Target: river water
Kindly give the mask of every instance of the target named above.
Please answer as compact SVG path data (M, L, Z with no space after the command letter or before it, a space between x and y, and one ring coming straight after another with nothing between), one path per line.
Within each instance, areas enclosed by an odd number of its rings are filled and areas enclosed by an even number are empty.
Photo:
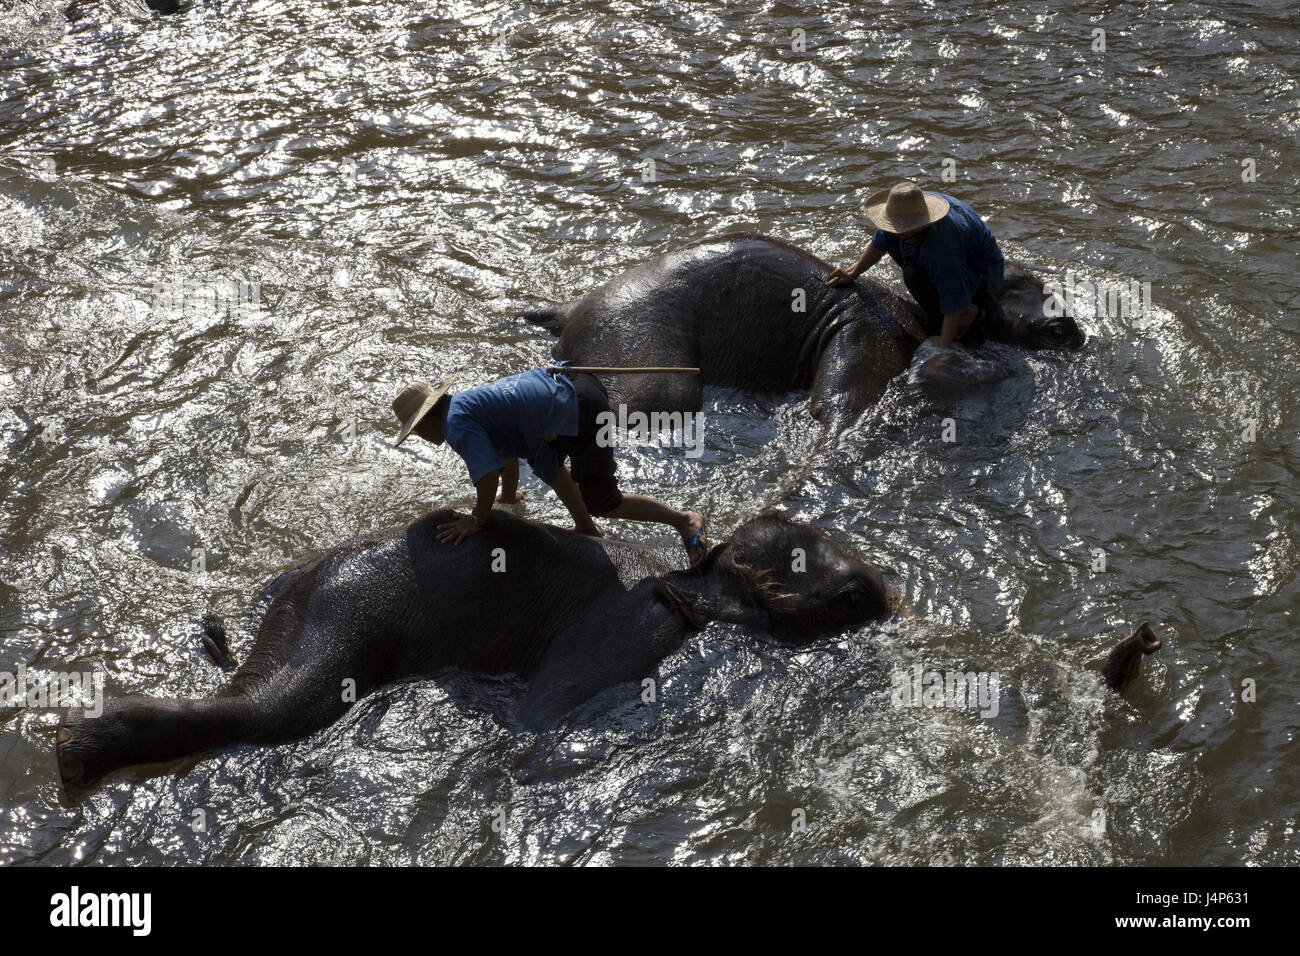
M225 615L238 658L248 651L247 606L266 579L357 533L472 500L460 461L432 446L392 448L391 394L399 383L459 369L469 385L545 362L553 342L518 313L578 294L633 264L709 232L757 228L847 266L865 244L864 196L905 176L967 199L985 215L1006 251L1053 277L1147 290L1136 311L1078 301L1090 345L1073 359L989 351L1011 376L949 397L900 379L832 454L816 458L805 396L706 392L705 454L645 447L622 456L624 486L705 511L717 539L787 488L785 505L888 569L909 612L895 621L792 649L714 624L663 663L657 708L611 692L542 738L516 729L522 684L453 673L383 689L311 739L114 776L78 803L60 801L49 709L0 705L0 863L1125 863L1296 864L1299 807L1296 517L1300 491L1296 232L1299 29L1286 3L1101 3L1078 13L1025 2L848 4L570 3L202 2L165 19L128 0L100 3L69 25L46 0L0 0L0 669L39 679L64 671L102 671L107 694L206 695L227 679L200 652L195 621L209 610ZM916 669L996 674L999 711L893 706L893 679ZM1166 643L1124 700L1101 689L1098 668L1110 646L1145 617ZM561 505L528 476L526 515L563 522ZM671 543L647 525L609 524L620 536Z

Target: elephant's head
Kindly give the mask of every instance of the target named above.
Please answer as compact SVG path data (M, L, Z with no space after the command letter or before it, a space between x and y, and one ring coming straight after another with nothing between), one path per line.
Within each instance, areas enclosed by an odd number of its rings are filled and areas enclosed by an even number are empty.
M991 324L987 332L989 337L1032 349L1075 350L1082 347L1086 337L1074 319L1045 287L1044 283L1018 262L1007 260L1004 264L1003 284L997 296L1004 316Z
M679 600L685 600L698 618L724 620L765 630L783 641L800 642L884 617L890 613L885 584L880 571L851 554L823 532L771 512L740 525L727 543L716 545L694 569L669 575L666 581Z

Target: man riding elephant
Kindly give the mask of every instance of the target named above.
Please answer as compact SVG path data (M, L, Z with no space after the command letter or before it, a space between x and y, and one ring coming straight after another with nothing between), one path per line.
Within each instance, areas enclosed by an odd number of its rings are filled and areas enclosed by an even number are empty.
M835 268L828 281L832 286L850 283L887 254L902 267L905 286L926 315L925 332L939 337L941 348L949 349L958 340L975 347L983 342L983 325L1000 311L996 297L1002 286L1004 259L994 235L975 210L961 200L935 192L925 192L909 181L872 194L865 206L866 215L878 228L858 262L847 270Z
M795 646L889 616L891 601L883 574L819 530L774 512L746 521L690 569L679 568L668 550L649 544L586 537L499 511L485 529L454 548L438 532L457 515L441 508L413 522L363 534L276 578L255 605L263 608L254 645L228 685L211 696L194 699L133 695L109 698L98 716L76 707L64 714L56 736L57 764L66 787L85 787L117 767L160 762L238 743L267 744L301 739L337 720L368 693L392 681L436 674L447 667L484 675L516 674L529 683L517 716L523 727L540 733L605 689L628 683L628 699L640 700L641 681L710 621L723 621ZM225 643L221 620L211 615L204 620L205 637Z
M568 372L552 375L538 368L453 395L447 394L456 377L452 376L435 388L421 381L404 385L392 404L401 426L397 446L413 433L437 445L448 443L464 460L477 493L477 504L469 515L461 515L439 527L439 539L455 545L480 532L489 520L499 486L503 503L517 502L518 457L525 457L539 478L552 487L571 514L578 532L595 537L602 536L591 515L664 523L679 531L691 563L700 559L706 550L702 517L698 512L678 510L647 496L619 491L612 446L599 438L601 417L610 413L609 398L598 380L588 373Z
M826 435L840 432L883 395L890 381L906 370L927 335L924 313L906 297L867 277L828 285L835 267L796 245L760 234L741 232L708 236L631 267L573 300L530 311L523 317L557 335L554 357L589 366L698 366L700 375L620 375L606 383L611 398L632 410L695 411L702 407L704 387L719 386L772 394L809 390L809 410ZM1024 349L1075 350L1086 338L1072 316L1043 309L1048 296L1043 283L1023 264L1007 260L995 304L981 330L985 337ZM942 328L942 316L937 313L931 331Z

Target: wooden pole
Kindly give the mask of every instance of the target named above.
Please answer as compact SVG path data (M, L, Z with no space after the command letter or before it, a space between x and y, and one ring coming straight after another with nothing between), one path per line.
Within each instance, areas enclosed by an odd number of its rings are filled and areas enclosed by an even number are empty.
M546 372L552 374L567 372L602 374L637 373L672 373L699 374L701 370L697 367L594 367L572 366L546 366Z

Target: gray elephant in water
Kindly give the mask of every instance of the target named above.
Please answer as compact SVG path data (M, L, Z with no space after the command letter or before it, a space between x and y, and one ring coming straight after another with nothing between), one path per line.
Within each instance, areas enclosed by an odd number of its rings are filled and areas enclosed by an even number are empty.
M542 729L605 688L651 674L658 662L678 649L689 632L712 620L735 622L795 644L889 615L883 576L818 530L771 513L748 521L689 570L674 570L665 550L607 539L595 539L494 511L490 527L457 546L437 541L437 526L456 516L442 509L414 522L359 537L276 579L251 654L225 689L211 698L187 700L132 696L109 700L98 718L77 710L66 712L57 731L57 760L65 787L82 788L118 767L169 760L236 743L272 743L299 739L335 721L361 696L384 683L453 666L484 674L518 673L530 682L521 717L527 728ZM207 619L208 641L225 639L218 618Z
M919 306L865 276L838 288L825 285L833 266L797 246L758 234L741 232L707 237L640 264L567 304L526 313L524 317L560 336L552 353L577 365L618 366L699 366L702 374L617 375L607 385L612 400L641 411L698 411L702 385L715 385L772 393L811 389L811 415L830 430L842 429L880 398L890 380L905 370L923 338ZM1082 347L1084 335L1069 314L1047 315L1044 285L1021 264L1008 260L998 301L1004 315L992 317L984 331L988 338L1036 349L1071 350Z
M65 17L71 22L81 19L91 7L99 5L100 0L72 0L64 9ZM144 0L145 4L152 10L162 15L169 15L179 12L181 5L180 0Z

